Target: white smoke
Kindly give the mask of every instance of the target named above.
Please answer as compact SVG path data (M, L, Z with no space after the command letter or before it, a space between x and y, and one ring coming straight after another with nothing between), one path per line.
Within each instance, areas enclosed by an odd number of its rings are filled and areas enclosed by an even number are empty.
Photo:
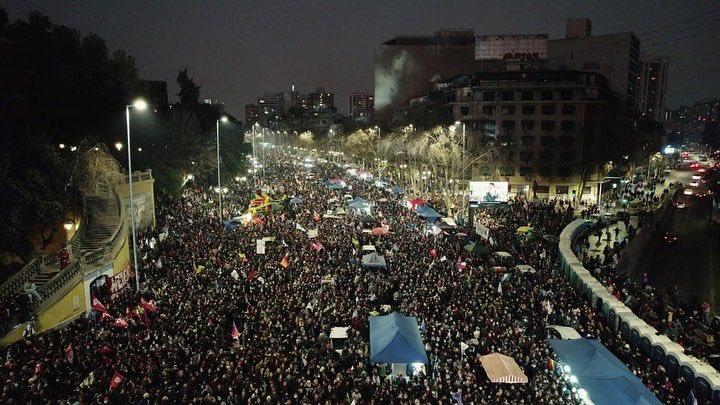
M378 67L375 72L375 108L379 110L391 105L393 100L399 89L398 88L401 77L411 72L419 66L408 51L403 50L394 57L390 66L389 71L383 67Z

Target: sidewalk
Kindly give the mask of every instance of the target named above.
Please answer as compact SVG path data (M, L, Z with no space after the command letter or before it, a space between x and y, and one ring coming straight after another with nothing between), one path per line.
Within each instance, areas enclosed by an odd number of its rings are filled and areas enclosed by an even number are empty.
M604 253L603 253L606 246L613 246L615 242L620 243L627 238L627 230L624 222L620 221L621 222L616 222L608 227L602 229L600 239L595 235L588 236L588 239L590 247L586 253L586 257L598 257L602 263L605 259ZM637 229L638 216L631 216L630 222L635 229ZM616 229L620 229L619 230L616 237Z

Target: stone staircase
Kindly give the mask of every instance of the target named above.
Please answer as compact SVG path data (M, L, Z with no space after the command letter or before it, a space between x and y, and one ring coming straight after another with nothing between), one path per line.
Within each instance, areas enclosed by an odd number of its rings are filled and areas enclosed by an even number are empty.
M82 273L81 268L83 263L94 263L104 258L109 242L113 238L117 239L121 222L119 201L114 192L103 190L96 194L87 195L85 199L83 217L80 228L71 242L72 250L71 263L64 269L60 270L59 252L49 253L34 259L18 272L0 286L0 298L12 294L24 292L25 286L33 283L44 301L64 287L65 282Z

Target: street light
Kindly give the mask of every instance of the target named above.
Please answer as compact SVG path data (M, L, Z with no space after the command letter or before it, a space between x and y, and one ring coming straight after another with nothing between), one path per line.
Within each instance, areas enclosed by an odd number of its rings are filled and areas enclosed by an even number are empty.
M602 192L602 184L608 180L618 179L622 179L622 177L614 176L607 176L602 178L601 179L598 183L599 185L598 202L598 206L599 210L601 206Z
M220 130L219 131L220 126L220 122L227 122L228 120L227 116L222 116L221 118L216 120L216 136L217 158L217 168L218 186L219 192L218 190L219 204L219 215L221 222L223 218L222 201L222 193L220 193L221 182L220 167L220 146L219 142Z
M60 143L59 146L60 149L64 149L65 148L65 144L64 143Z
M142 99L137 99L131 104L126 106L126 118L127 140L128 166L129 192L129 205L131 213L132 240L133 244L133 258L135 274L136 289L139 293L139 270L137 261L136 228L134 206L132 176L131 144L130 121L130 109L132 108L138 111L144 111L147 107L147 103ZM118 142L114 145L119 152L122 148L122 144Z

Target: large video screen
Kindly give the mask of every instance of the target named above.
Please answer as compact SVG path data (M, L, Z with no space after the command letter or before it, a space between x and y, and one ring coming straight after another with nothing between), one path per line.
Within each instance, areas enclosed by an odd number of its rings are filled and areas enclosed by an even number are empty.
M508 201L508 194L509 186L508 182L500 181L493 182L491 181L471 181L469 185L470 195L470 200L479 202L480 203L504 203Z

